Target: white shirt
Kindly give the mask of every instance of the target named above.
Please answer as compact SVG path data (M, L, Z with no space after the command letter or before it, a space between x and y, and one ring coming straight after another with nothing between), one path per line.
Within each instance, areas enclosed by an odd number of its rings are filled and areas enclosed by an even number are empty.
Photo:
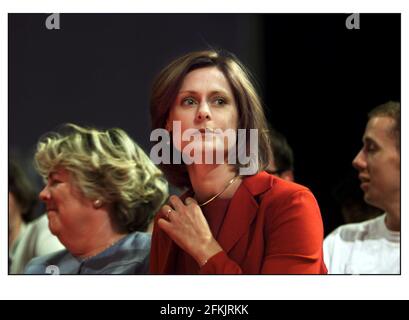
M59 242L58 238L52 235L48 227L48 219L46 214L45 214L35 220L27 224L22 224L19 234L10 251L10 255L11 263L9 273L12 274L22 274L26 265L31 259L64 249L64 246Z
M344 225L340 227L327 236L324 242L324 258L329 274L400 274L400 232L395 232L388 230L385 224L386 213L376 218L364 222Z

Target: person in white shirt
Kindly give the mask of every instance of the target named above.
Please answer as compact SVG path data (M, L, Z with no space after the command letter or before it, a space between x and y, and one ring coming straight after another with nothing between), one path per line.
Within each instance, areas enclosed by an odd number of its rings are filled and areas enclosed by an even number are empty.
M370 204L386 212L379 217L360 223L350 224L339 227L324 240L324 258L329 274L400 274L400 146L400 103L391 101L377 107L369 113L369 119L363 138L363 146L353 161L354 168L358 170L365 201Z
M48 227L48 218L46 214L43 214L32 222L26 223L22 222L20 228L18 236L11 247L9 257L11 261L9 272L11 274L22 274L26 266L31 259L49 254L61 250L65 248L54 235L52 235Z

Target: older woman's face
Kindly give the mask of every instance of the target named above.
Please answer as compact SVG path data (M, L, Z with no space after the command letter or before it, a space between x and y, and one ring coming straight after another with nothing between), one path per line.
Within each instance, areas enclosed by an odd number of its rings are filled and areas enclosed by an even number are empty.
M237 130L238 122L238 111L232 90L226 78L222 72L215 67L207 67L194 70L187 74L178 93L177 97L171 109L167 124L167 129L171 131L173 121L180 121L182 134L187 129L194 129L203 130L207 129L207 133L213 138L208 141L199 143L203 146L202 143L208 144L208 148L213 150L218 149L226 150L227 146L224 138L217 134L212 134L212 130L219 129L223 131L230 129ZM189 142L182 142L178 145L174 136L175 145L177 149L182 150Z
M65 239L69 239L73 237L79 237L88 233L93 212L93 205L92 201L84 197L77 187L73 184L72 176L70 172L63 168L59 168L49 174L48 180L46 185L39 195L41 201L43 201L46 205L47 214L49 219L49 227L51 232L58 237L63 244Z

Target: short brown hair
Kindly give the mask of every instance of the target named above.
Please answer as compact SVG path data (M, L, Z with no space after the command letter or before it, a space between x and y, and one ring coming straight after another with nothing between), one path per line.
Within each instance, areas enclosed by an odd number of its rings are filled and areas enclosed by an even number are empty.
M250 74L244 65L232 54L225 51L208 50L202 51L192 52L178 58L172 62L161 71L155 80L152 89L150 103L151 121L152 129L165 128L166 122L179 90L186 75L190 72L197 69L208 67L216 67L222 72L231 86L238 109L239 117L239 121L238 128L247 129L258 129L258 171L264 170L273 159L268 127L261 101L257 93ZM161 167L171 183L178 187L191 187L190 181L185 165L169 164L161 164ZM249 148L248 131L247 134L247 151ZM241 165L236 165L237 170Z
M371 119L377 117L389 117L395 120L395 125L393 129L392 128L392 133L395 138L397 150L400 151L401 135L401 111L400 102L390 101L378 106L369 112L368 116L370 120Z

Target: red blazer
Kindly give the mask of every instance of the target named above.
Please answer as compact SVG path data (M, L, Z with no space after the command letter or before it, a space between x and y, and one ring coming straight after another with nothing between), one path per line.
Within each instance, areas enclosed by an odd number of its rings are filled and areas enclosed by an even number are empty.
M327 273L323 258L323 227L319 207L312 193L306 187L280 179L265 172L245 178L231 200L227 213L220 231L218 241L223 251L210 258L206 264L198 272L202 274L323 274ZM152 274L178 274L176 267L176 261L180 248L157 225L157 220L164 215L161 213L156 216L152 238L150 264L150 270Z

